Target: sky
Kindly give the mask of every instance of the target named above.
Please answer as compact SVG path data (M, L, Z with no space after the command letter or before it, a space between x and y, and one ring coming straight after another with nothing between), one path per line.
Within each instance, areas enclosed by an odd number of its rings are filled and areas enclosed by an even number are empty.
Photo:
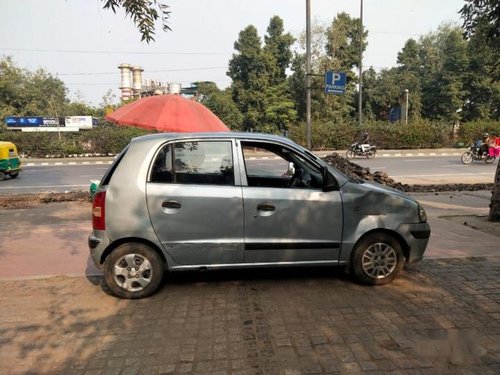
M0 57L11 56L17 66L33 71L41 67L65 83L71 100L82 100L91 105L99 105L108 89L119 98L120 75L118 67L122 62L144 68L143 78L164 82L180 83L184 88L197 81L214 81L221 90L232 83L226 73L239 32L249 25L255 25L262 40L270 20L275 14L283 18L285 31L297 37L306 29L306 0L162 0L170 7L171 15L169 25L172 30L165 33L158 24L156 41L149 44L140 41L140 35L130 19L121 10L116 14L109 10L102 9L103 0L0 0ZM464 4L464 0L363 0L363 23L368 32L368 45L363 57L363 68L373 67L378 70L395 66L398 53L409 38L416 39L437 29L443 23L462 24L458 12ZM338 13L345 12L359 19L361 0L311 0L311 17L319 23L330 24Z

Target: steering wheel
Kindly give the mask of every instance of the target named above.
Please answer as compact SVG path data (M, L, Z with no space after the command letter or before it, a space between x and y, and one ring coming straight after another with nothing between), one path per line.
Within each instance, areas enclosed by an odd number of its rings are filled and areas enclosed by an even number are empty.
M289 187L307 187L310 185L311 181L311 175L307 173L306 174L302 168L297 168L289 183Z

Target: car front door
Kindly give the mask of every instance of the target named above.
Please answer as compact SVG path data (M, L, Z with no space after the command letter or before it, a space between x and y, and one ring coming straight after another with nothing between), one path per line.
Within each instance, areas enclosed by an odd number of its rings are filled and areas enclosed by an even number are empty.
M246 263L329 262L338 261L342 236L343 215L341 198L339 190L324 192L321 167L304 155L285 146L269 142L241 141L241 155L246 172L243 176L243 191L245 226L245 251L244 258ZM293 168L296 172L291 176Z
M176 264L174 268L183 266L242 263L243 259L243 207L241 187L236 185L234 169L233 144L231 140L203 141L187 141L165 144L156 155L147 185L147 203L153 227L166 252L172 257Z

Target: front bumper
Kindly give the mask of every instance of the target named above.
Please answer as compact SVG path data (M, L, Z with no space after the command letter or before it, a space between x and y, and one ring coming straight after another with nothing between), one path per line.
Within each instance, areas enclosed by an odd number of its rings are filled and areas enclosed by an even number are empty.
M398 228L399 233L401 233L405 239L408 245L409 251L407 255L407 262L410 263L416 262L422 259L428 244L431 232L430 225L426 221L425 223L403 224Z

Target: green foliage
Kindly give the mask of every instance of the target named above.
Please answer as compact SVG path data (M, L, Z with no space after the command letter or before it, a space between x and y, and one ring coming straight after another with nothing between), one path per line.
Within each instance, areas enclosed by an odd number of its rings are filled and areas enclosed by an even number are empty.
M208 108L224 122L231 130L236 131L242 130L243 116L234 102L231 97L231 91L228 89L222 91L212 82L202 82L196 83L198 90L198 98L202 104L203 104Z
M457 142L466 145L472 144L475 140L482 139L484 133L494 134L494 133L500 136L500 121L492 121L479 120L471 122L465 123L461 125L458 131L458 137Z
M276 16L271 19L268 29L268 33L265 37L266 45L262 47L260 38L255 27L251 25L247 27L239 33L239 37L234 46L236 51L229 63L228 75L234 80L231 86L232 97L243 117L242 126L243 130L273 133L284 132L296 118L296 112L294 104L285 84L285 72L290 62L291 54L290 48L293 40L290 34L283 34L283 21Z
M160 0L100 0L104 2L103 9L111 9L115 14L118 9L123 8L127 16L131 18L141 34L141 41L145 41L148 43L155 40L154 38L155 32L155 22L160 19L162 23L162 27L163 31L171 30L167 22L170 15L169 7Z
M117 154L129 143L132 138L150 133L150 131L132 127L124 127L106 123L91 130L76 132L61 132L60 136L57 132L25 132L8 130L5 126L0 127L0 139L10 141L16 144L20 153L27 157L39 157L43 158L48 156L59 157L65 157L74 155L89 154L98 155Z

